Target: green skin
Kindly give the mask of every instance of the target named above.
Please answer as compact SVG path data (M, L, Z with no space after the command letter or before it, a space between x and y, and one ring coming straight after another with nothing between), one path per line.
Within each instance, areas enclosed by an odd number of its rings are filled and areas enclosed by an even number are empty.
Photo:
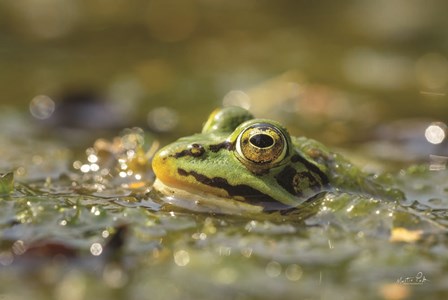
M153 158L153 168L158 180L164 184L193 193L199 192L212 194L225 200L230 198L252 204L267 207L271 210L295 207L304 202L325 191L338 190L369 194L382 197L395 198L396 192L379 184L374 177L366 174L339 155L333 153L321 144L311 139L291 137L283 126L274 121L263 119L255 119L247 110L237 107L228 107L213 112L204 126L201 133L181 138L161 149ZM244 145L260 150L251 143L243 143L240 139L244 130L259 125L272 128L283 137L283 153L274 161L255 162L247 160L241 152ZM272 139L262 136L267 144L257 145L269 151L271 144L276 143L276 136Z

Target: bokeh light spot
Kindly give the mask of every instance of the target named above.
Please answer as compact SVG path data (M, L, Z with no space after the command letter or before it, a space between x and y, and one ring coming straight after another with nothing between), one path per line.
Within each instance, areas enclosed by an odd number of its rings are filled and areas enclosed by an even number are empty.
M291 281L297 281L302 277L303 273L302 269L299 265L295 264L291 264L286 268L285 273L286 278Z
M268 276L272 278L277 277L281 274L282 270L282 268L281 264L275 261L270 261L266 266L265 271Z
M186 266L190 261L190 256L188 252L184 250L180 250L174 253L174 262L179 266Z
M439 144L443 142L446 136L446 125L442 123L436 122L438 123L433 123L426 128L425 133L425 137L427 141L433 144Z
M242 107L246 109L249 109L251 105L251 99L249 95L242 91L238 90L232 90L225 95L223 99L223 105L226 106L237 106Z
M103 251L103 248L101 244L99 243L93 243L90 248L90 251L92 255L97 256L101 255Z
M53 100L49 97L45 95L38 95L31 100L29 107L30 113L31 113L33 117L43 120L44 119L48 119L53 113L55 109L55 104Z
M171 130L175 128L178 123L178 116L177 112L172 109L165 107L159 107L149 111L147 119L149 126L157 131L162 132L166 132Z
M21 255L25 253L27 249L24 242L22 240L18 240L14 242L11 249L12 249L12 252L16 255Z
M83 164L80 168L81 172L86 173L90 171L90 166L87 164Z

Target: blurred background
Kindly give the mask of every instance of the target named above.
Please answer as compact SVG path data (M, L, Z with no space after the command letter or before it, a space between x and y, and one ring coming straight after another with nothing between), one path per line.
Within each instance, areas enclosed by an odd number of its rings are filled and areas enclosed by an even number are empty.
M0 5L0 105L4 110L23 112L40 125L52 128L76 128L116 130L126 127L139 126L155 133L167 133L172 137L197 132L211 110L220 105L240 105L250 109L256 116L274 118L286 124L292 133L311 136L331 145L358 145L380 157L407 160L426 158L429 154L439 156L447 154L445 140L448 105L446 93L448 88L448 20L446 16L447 2L441 0L313 1L285 0L274 1L262 0L233 1L215 0L2 0Z

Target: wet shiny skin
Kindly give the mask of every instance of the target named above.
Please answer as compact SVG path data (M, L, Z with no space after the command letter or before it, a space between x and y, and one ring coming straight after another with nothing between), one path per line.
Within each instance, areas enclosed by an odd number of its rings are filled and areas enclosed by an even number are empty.
M285 128L277 122L265 119L255 119L247 110L237 107L229 107L215 110L210 116L200 133L181 138L159 150L154 157L152 164L157 178L156 187L164 193L172 187L171 194L181 191L193 195L212 196L222 200L230 199L256 205L265 202L276 202L285 206L296 206L319 193L335 187L345 187L375 193L377 186L381 191L381 187L365 174L341 157L328 151L323 145L311 139L291 137Z

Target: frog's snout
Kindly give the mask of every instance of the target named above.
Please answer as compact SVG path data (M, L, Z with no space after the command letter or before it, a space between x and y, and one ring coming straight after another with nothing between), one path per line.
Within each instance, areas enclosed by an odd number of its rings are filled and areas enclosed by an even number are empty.
M169 164L167 161L169 158L169 154L167 150L161 149L155 154L152 160L152 167L156 177L159 177L161 173L165 171L169 168Z
M158 151L154 156L152 162L152 167L155 174L158 179L167 184L177 185L181 183L185 180L179 173L179 159L186 156L197 157L203 156L206 151L204 147L200 144L196 143L191 143L193 144L179 146L174 148L163 148Z

